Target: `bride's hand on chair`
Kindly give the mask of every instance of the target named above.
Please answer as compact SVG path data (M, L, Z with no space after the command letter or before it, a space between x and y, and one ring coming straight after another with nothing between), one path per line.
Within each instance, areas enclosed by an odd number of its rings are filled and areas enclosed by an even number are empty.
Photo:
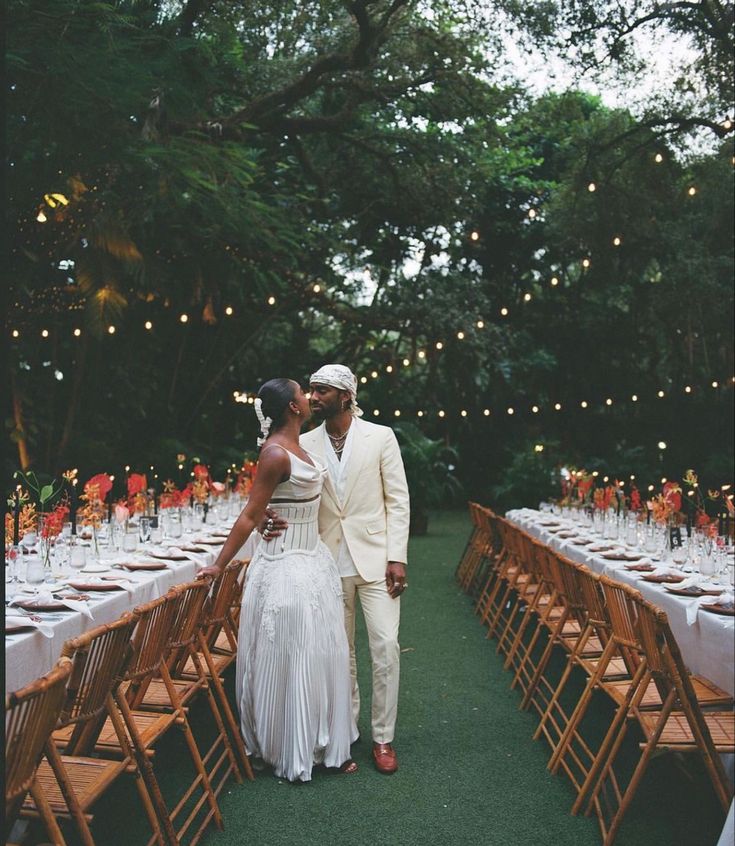
M217 579L221 575L222 571L219 567L212 565L200 569L194 578L197 580L211 579L213 581Z

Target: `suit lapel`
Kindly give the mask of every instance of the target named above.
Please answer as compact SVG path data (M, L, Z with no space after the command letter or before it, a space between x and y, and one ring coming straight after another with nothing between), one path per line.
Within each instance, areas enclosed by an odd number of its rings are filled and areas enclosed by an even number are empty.
M370 427L366 426L356 417L352 424L355 428L347 472L344 499L342 504L343 508L346 506L355 487L356 483L359 478L366 460L370 435Z
M326 468L327 462L325 453L324 436L324 422L322 424L302 437L300 440L303 447L308 451L314 454ZM324 480L324 491L338 504L337 496L330 475L328 471Z

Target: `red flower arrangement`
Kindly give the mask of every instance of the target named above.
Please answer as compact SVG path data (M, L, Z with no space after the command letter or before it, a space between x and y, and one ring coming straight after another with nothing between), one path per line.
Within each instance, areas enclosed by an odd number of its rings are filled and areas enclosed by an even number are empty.
M106 498L107 494L111 491L113 484L112 480L108 474L102 473L94 476L87 481L84 486L84 491L88 498L94 488L93 497L98 498L102 503Z
M147 480L145 474L132 473L128 476L127 483L127 491L129 497L133 497L140 493L147 491Z
M69 507L65 504L61 504L48 514L42 515L41 524L41 537L47 539L57 537L62 531L63 525L69 512Z

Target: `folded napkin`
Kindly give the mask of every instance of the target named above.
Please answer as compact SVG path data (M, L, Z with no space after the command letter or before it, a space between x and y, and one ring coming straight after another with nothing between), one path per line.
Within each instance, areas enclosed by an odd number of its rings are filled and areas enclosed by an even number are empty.
M659 564L651 573L651 575L680 575L682 571L678 568L672 565L664 564ZM680 586L680 583L677 583L677 586Z
M201 553L197 553L185 550L179 547L168 547L168 553L171 554L182 555L200 566L207 566L212 559L212 553L208 552Z
M690 626L696 622L698 613L701 605L706 604L720 604L725 605L733 602L734 598L732 591L728 590L727 588L723 588L723 592L718 596L705 596L696 598L686 604L686 614L687 624Z
M49 591L43 591L34 595L39 604L50 603L56 601L60 602L66 607L77 612L81 613L89 619L93 621L93 616L86 601L82 601L58 597L54 597ZM10 606L16 604L16 600L12 600Z
M13 626L34 626L45 638L54 638L53 626L47 622L36 620L28 616L20 615L15 615L6 613L6 626L9 624Z
M89 578L83 580L83 584L93 585L96 583L103 585L115 584L127 592L132 595L135 589L135 586L127 576L121 576L119 578ZM70 581L82 582L82 580L73 578Z

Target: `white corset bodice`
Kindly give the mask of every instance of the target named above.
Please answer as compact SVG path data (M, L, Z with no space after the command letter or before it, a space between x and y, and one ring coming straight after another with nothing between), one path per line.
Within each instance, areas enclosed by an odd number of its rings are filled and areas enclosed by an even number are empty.
M321 491L327 470L310 455L314 464L310 464L284 448L289 456L291 467L290 478L275 487L269 507L278 513L289 524L284 533L272 543L273 549L264 544L264 553L268 558L285 552L315 552L319 543L318 518Z

